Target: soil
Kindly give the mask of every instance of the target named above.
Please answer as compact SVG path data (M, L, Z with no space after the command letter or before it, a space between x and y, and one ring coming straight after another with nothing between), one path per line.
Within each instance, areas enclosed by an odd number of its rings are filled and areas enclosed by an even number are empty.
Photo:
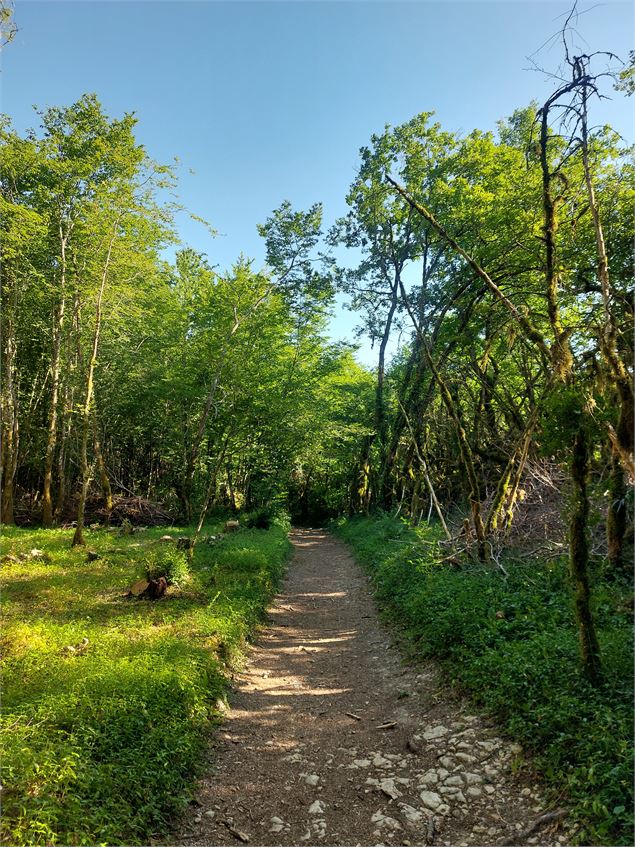
M502 737L494 724L478 714L446 684L433 664L409 666L388 631L382 626L365 577L344 544L324 531L302 529L290 533L296 551L283 589L270 610L270 622L251 652L247 668L238 676L224 725L216 735L210 757L214 770L199 783L195 800L174 843L194 847L225 844L280 845L420 845L561 844L569 841L562 817L526 832L548 810L539 781L531 776L519 746Z

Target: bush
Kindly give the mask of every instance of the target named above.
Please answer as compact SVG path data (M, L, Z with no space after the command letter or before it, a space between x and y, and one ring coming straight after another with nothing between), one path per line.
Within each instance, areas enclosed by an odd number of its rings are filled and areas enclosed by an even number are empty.
M269 507L261 507L249 513L246 513L242 519L243 525L248 528L265 529L269 529L273 524L275 517L275 512Z
M190 580L190 569L186 555L178 549L163 551L154 551L145 555L143 560L147 580L156 580L163 576L169 585L176 585L180 587Z

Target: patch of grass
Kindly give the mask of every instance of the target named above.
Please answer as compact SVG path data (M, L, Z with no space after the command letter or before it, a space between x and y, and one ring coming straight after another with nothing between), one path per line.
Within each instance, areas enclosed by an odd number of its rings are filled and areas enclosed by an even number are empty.
M219 714L217 702L225 696L227 668L239 662L246 641L257 626L282 575L291 547L280 519L267 530L241 530L212 545L199 545L191 564L171 544L158 541L165 528L155 528L125 536L104 530L87 532L88 546L102 557L88 563L85 549L70 549L72 530L4 529L3 553L17 555L36 548L48 554L46 558L3 564L3 793L2 840L11 845L70 844L142 844L168 830L170 822L189 800L188 790L201 765L206 730ZM126 591L149 570L169 570L174 584L160 601L139 601L126 597ZM205 531L219 534L221 525L211 525Z
M565 559L506 561L507 579L497 570L474 565L458 570L439 561L435 544L438 537L435 527L414 529L388 516L337 521L332 528L352 547L357 559L370 572L378 601L392 619L399 622L414 653L439 659L450 678L478 704L495 715L507 732L535 755L534 761L556 793L566 790L580 829L578 837L582 844L633 844L633 768L632 723L633 695L632 612L625 600L633 586L604 580L598 564L592 587L605 675L603 687L594 690L581 674L575 621Z

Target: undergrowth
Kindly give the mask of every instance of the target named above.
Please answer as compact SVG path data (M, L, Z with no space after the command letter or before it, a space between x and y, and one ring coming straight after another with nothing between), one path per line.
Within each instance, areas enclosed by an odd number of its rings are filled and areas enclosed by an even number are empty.
M284 523L277 520L267 530L245 529L214 543L199 545L190 566L172 544L158 541L166 529L156 528L126 536L104 530L87 533L88 545L101 557L88 563L85 549L70 549L72 530L4 529L3 553L17 555L38 548L46 557L3 564L3 789L2 842L13 845L76 844L142 844L168 830L171 821L189 800L188 790L202 762L205 731L221 712L228 668L239 662L245 641L257 626L280 579L290 550ZM157 570L169 571L174 584L159 602L126 598L127 589L136 581ZM219 532L220 526L208 526L208 532Z
M582 844L633 844L632 653L632 585L603 579L598 562L592 588L604 668L604 683L600 689L589 686L579 668L577 634L565 559L506 560L507 578L499 570L471 564L460 569L439 562L435 527L415 529L389 516L336 521L333 528L353 549L357 559L370 573L378 601L389 616L404 628L406 640L415 655L439 659L452 681L482 707L495 715L510 736L522 742L553 791L554 801L564 793L579 826L578 839Z

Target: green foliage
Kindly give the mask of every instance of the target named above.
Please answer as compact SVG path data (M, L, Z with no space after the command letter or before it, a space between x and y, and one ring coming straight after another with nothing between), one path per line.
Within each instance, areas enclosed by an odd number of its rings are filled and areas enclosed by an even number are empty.
M161 551L152 551L145 555L142 561L148 579L156 580L163 576L169 585L174 585L181 587L190 580L190 568L187 558L183 552L173 549Z
M248 528L265 529L269 529L275 517L275 512L271 507L263 506L245 515L242 519L243 525Z
M509 733L535 755L534 761L556 793L565 785L581 828L579 838L582 843L632 844L632 616L623 603L629 586L603 582L598 573L595 579L595 610L604 659L606 681L602 688L594 688L584 679L577 660L578 646L565 560L507 561L508 580L498 571L470 565L461 570L434 563L436 529L414 530L391 518L340 520L335 529L352 546L359 561L369 570L377 596L389 616L404 627L414 655L439 658L451 679L481 706L495 715Z
M12 562L4 577L4 658L2 740L4 773L2 841L16 845L123 843L137 845L166 832L173 817L184 808L205 747L204 733L217 716L217 700L224 698L227 666L240 661L244 643L260 620L283 572L290 547L285 531L276 524L266 531L248 530L196 551L185 591L186 564L180 552L164 550L158 539L165 530L158 528L126 537L105 531L89 532L91 546L102 558L87 564L85 552L68 549L70 531L5 530L5 552L20 553L36 547L50 554L50 562ZM136 604L124 596L136 573L148 568L169 572L176 583L160 601ZM220 531L218 525L206 527L212 533Z

